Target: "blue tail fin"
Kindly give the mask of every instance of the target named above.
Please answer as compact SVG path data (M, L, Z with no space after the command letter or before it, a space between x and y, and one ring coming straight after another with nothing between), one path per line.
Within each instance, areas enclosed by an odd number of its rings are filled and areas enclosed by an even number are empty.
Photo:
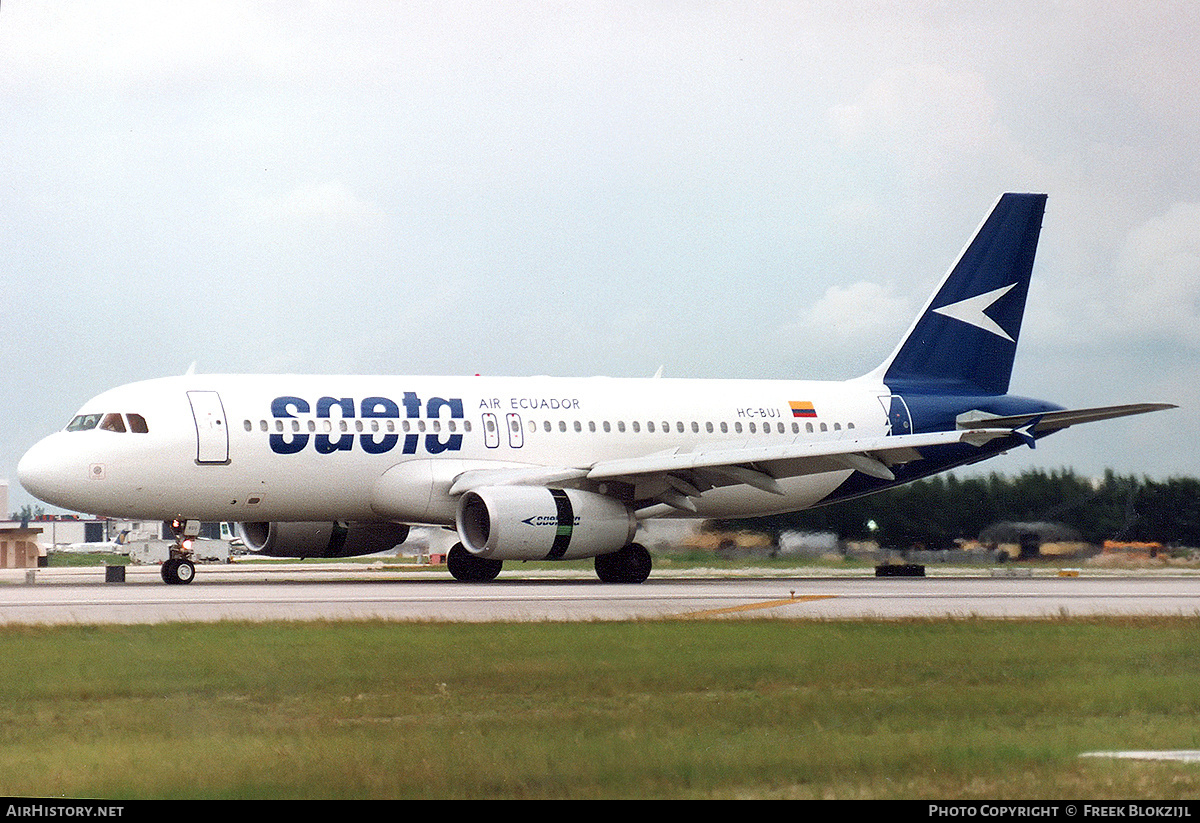
M1047 195L1007 193L1000 198L894 353L870 376L880 378L896 394L947 394L998 395L1007 393Z

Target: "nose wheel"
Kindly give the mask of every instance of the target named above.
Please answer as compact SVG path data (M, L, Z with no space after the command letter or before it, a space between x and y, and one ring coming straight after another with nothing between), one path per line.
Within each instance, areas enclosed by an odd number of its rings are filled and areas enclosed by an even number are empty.
M190 583L194 579L195 573L194 563L186 557L173 557L163 563L161 570L162 579L166 584L179 585Z

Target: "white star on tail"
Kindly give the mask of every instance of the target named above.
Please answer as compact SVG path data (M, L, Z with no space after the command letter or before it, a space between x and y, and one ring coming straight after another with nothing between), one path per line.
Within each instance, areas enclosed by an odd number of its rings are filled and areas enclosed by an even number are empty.
M1012 337L984 312L1017 285L1015 283L971 298L966 299L932 310L935 312L968 324L1015 343Z

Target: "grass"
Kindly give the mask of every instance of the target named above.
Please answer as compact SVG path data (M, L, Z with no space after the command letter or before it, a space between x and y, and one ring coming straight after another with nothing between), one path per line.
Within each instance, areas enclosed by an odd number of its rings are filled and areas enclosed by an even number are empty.
M1007 799L1195 798L1200 792L1200 765L1079 759L1093 750L1200 748L1200 621L1156 620L817 622L761 620L559 624L299 623L0 629L0 701L0 794L108 798L906 798Z

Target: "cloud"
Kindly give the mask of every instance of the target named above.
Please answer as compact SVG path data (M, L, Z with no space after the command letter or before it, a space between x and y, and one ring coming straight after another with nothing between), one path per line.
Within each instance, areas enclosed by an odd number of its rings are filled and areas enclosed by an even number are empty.
M830 286L819 300L802 310L795 320L780 329L777 337L795 350L798 357L809 363L820 364L823 374L796 375L801 377L844 378L856 376L848 371L869 369L890 352L915 316L916 308L912 300L896 293L893 285L861 281L846 287Z
M1129 234L1116 264L1116 285L1120 289L1122 314L1109 318L1109 333L1171 340L1195 350L1200 350L1200 203L1189 202L1174 204L1167 212L1140 225Z
M345 184L339 181L301 184L282 194L257 196L251 199L245 206L245 215L248 220L258 223L294 225L298 223L327 225L341 223L367 224L381 220L384 214L377 206L358 196Z
M1010 138L1001 123L1000 112L983 76L976 72L952 71L941 65L922 64L893 67L882 72L855 101L832 107L826 117L844 148L877 158L906 180L928 182L931 177L939 179L957 172L965 161L978 162L984 157L1010 153Z

